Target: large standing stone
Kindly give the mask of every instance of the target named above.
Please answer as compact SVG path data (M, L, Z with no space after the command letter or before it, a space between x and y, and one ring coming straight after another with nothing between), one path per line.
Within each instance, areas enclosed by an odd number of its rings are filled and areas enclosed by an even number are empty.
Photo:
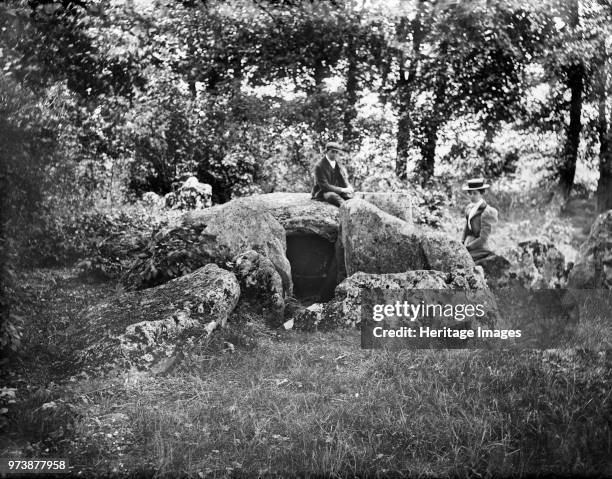
M299 193L272 193L250 197L252 202L263 205L283 226L287 234L287 255L291 264L294 292L298 297L310 299L319 298L326 300L330 298L337 283L346 276L342 246L338 240L339 234L339 209L325 202L312 200L309 194ZM367 200L387 212L404 219L411 219L411 199L406 193L383 193L355 192L356 197Z
M285 231L279 223L261 204L252 201L248 198L234 200L218 207L218 211L211 215L189 216L184 216L184 224L202 228L201 237L213 257L218 259L229 260L241 253L250 250L255 250L269 258L277 270L282 280L286 293L292 293L291 268L286 255L286 240Z
M370 273L392 273L416 270L434 269L447 272L457 268L463 268L470 271L474 268L474 263L466 249L457 241L439 234L419 231L415 226L385 212L364 200L354 199L345 203L340 210L341 231L347 275L351 275L359 271Z
M594 289L599 288L612 289L612 209L599 215L592 227L589 235L586 241L582 244L577 261L569 275L568 284L569 287L579 289Z
M345 276L342 246L338 241L340 209L325 202L312 200L308 193L272 193L233 200L228 203L210 208L186 213L176 224L159 232L124 276L123 282L129 289L153 286L190 272L210 262L232 269L233 258L249 250L255 250L271 260L282 279L286 295L291 294L295 282L297 294L304 296L330 296L336 284ZM404 243L403 238L396 238L402 245L401 258L407 250L423 261L412 261L407 269L436 268L447 270L446 263L454 264L466 259L465 255L460 258L462 248L450 244L448 239L431 236L426 243L419 240L426 236L414 234L414 245ZM397 214L408 218L410 199L406 194L386 193L356 193ZM384 213L389 222L410 229L411 225L394 216ZM352 200L369 206L370 210L382 213L380 209L362 200ZM375 257L388 247L381 243ZM429 257L434 267L424 261ZM380 272L388 272L385 266ZM387 258L387 262L396 260Z
M190 226L196 228L202 228L201 237L205 240L211 239L208 247L212 256L230 258L249 249L260 250L280 269L279 274L283 275L282 271L287 271L285 253L286 246L284 229L266 208L248 198L240 198L208 210L183 216L183 226Z
M316 298L333 295L333 290L337 283L337 268L338 262L335 257L338 234L338 223L339 209L331 204L311 199L309 194L295 193L272 193L250 197L252 202L262 206L276 218L285 229L287 240L287 257L290 263L295 296L302 298Z
M82 322L73 336L75 348L79 350L78 357L81 366L97 369L129 368L134 367L149 369L174 353L175 340L179 334L187 330L211 330L218 325L224 326L237 303L240 295L240 287L235 275L211 263L194 272L156 287L137 292L125 293L88 309L82 314Z
M368 202L358 199L354 199L347 202L342 206L340 220L341 224L342 242L344 249L346 269L349 276L359 271L370 273L390 273L401 272L409 270L428 269L426 258L414 226L382 211Z

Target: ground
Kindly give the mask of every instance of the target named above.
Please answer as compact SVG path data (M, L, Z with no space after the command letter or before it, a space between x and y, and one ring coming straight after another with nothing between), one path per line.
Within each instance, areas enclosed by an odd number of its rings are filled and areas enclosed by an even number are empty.
M237 340L213 351L203 346L190 348L180 369L165 377L130 375L104 380L89 378L67 368L70 338L62 334L69 323L77 321L80 308L113 291L108 284L83 283L73 270L33 270L23 277L40 304L37 331L32 330L22 362L3 377L5 386L16 389L16 403L9 405L8 426L2 441L2 457L18 452L31 456L68 457L74 474L146 474L202 476L302 474L445 475L544 473L610 474L611 368L606 354L561 352L489 353L457 351L391 353L360 350L358 332L349 330L325 334L254 331L251 337L257 344Z
M185 341L182 365L168 375L153 377L132 372L113 378L92 378L73 368L70 331L84 308L115 292L115 283L90 282L78 276L77 269L34 269L20 273L20 282L28 295L23 355L3 365L0 406L7 409L0 444L0 456L67 457L73 474L82 476L121 475L210 477L305 476L482 476L549 474L612 475L612 434L612 362L609 354L584 351L481 352L477 351L370 351L360 349L359 332L352 330L318 333L270 330L251 318L237 318L239 325L217 334L216 339ZM570 236L583 234L583 225L563 226ZM521 231L516 221L501 225L509 231Z

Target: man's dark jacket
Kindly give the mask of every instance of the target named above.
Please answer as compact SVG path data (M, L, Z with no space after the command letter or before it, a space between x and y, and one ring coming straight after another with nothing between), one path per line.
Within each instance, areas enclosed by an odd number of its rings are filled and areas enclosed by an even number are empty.
M337 161L335 168L332 168L326 157L324 157L318 161L314 169L314 175L315 183L312 190L312 199L323 200L323 194L327 192L333 192L338 194L342 194L342 188L348 187L348 183L345 176Z

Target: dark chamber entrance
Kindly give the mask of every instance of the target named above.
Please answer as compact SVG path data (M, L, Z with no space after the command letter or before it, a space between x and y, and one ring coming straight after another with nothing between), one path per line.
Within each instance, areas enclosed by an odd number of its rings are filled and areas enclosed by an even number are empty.
M336 285L336 274L337 269L334 244L322 237L315 234L299 234L287 236L287 257L291 265L294 294L296 298L306 302L317 302L322 300L326 301L333 295L333 291Z

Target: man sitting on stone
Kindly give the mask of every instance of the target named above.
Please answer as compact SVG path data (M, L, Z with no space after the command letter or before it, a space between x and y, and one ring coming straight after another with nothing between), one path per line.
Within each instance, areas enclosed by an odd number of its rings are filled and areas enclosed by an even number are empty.
M466 221L463 233L462 241L475 261L481 260L493 254L488 243L488 239L492 231L493 225L498 222L498 211L487 204L483 196L490 185L486 184L483 178L469 179L467 183L462 189L468 192L471 201L467 206L465 210L465 215Z
M328 142L325 148L325 156L318 161L314 169L314 185L312 191L312 198L316 200L328 202L336 206L341 206L344 201L353 197L354 191L348 182L346 175L341 167L338 163L345 151L344 147L340 144L335 142Z

